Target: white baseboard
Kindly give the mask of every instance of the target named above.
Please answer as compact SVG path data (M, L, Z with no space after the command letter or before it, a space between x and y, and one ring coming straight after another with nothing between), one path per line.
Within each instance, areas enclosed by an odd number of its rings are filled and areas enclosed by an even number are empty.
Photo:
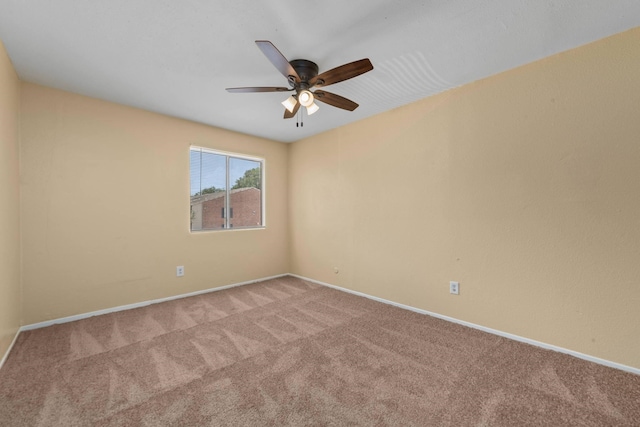
M490 328L468 322L447 316L413 307L370 295L360 292L341 287L294 274L289 275L304 280L370 299L404 309L438 318L444 320L480 330L489 333L549 350L566 354L588 361L635 374L640 376L640 369L622 364L553 345Z
M91 317L105 314L128 310L145 306L169 301L199 295L214 292L267 280L287 276L290 274L283 274L273 276L217 287L168 297L119 306L111 308L55 319L22 326L19 330L19 332L42 328L56 324L66 323Z
M15 334L13 339L11 343L0 361L0 369L1 369L9 355L20 333L20 329L18 329Z

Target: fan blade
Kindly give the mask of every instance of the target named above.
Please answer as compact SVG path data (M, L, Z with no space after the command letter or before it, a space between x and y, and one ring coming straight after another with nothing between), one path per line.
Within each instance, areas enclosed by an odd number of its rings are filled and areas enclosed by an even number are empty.
M288 80L291 75L295 80L295 82L300 82L300 78L295 70L284 56L271 42L263 40L258 40L255 42L265 55L270 61Z
M292 89L284 87L239 87L235 88L226 88L227 91L231 93L244 93L265 92L280 92L291 91Z
M359 105L352 101L339 95L338 95L324 91L318 90L314 92L315 99L322 102L333 106L339 108L351 111L355 110Z
M300 103L298 101L294 107L292 112L288 112L290 111L285 108L284 119L293 118L296 114L298 111L300 107Z
M365 73L373 69L373 65L371 63L367 58L356 61L334 68L319 75L309 81L310 86L326 86L340 82L349 79Z

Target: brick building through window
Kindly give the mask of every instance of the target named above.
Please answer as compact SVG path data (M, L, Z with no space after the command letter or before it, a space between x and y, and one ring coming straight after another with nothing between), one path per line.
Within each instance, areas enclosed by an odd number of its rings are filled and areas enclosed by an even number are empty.
M228 210L230 228L245 227L251 227L262 226L261 190L253 187L234 189L229 192L229 209L225 209L226 195L224 191L196 196L191 197L191 231L218 229L224 228L225 216Z

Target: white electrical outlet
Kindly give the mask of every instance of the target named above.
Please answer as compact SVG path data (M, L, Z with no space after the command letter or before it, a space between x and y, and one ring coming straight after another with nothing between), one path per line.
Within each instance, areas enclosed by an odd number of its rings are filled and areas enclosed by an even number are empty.
M459 293L459 282L451 281L450 282L450 294L453 294L458 295Z
M184 266L177 266L176 269L176 275L177 277L181 277L184 276Z

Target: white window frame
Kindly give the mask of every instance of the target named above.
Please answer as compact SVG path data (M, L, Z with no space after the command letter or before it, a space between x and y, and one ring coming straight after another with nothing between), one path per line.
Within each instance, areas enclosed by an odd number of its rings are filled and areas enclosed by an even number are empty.
M226 189L225 192L225 207L226 211L224 216L225 222L225 227L221 228L194 230L191 229L191 219L190 214L188 225L190 233L215 232L234 231L262 229L266 228L266 161L264 158L232 152L223 151L195 145L189 146L189 161L190 163L191 151L195 150L216 155L225 156ZM261 170L261 204L261 226L228 227L229 223L230 193L231 189L229 163L230 158L259 162ZM189 163L189 199L191 197L191 164ZM191 202L188 206L191 207Z

